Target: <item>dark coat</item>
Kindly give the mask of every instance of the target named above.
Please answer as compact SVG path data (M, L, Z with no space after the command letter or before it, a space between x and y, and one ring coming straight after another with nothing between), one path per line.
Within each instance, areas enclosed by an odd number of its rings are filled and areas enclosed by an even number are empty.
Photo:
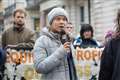
M80 37L79 37L76 39L75 40L73 44L75 49L77 48L75 47L86 48L90 47L93 48L101 46L100 45L97 40L93 39L83 39Z
M0 68L5 62L5 54L3 50L1 48L0 50Z
M101 63L99 76L99 80L120 80L120 39L113 39L109 41L107 45L106 45L102 55L101 58Z
M0 48L0 80L3 80L4 75L5 65L4 65L6 60L6 56L4 50L3 52L2 48Z

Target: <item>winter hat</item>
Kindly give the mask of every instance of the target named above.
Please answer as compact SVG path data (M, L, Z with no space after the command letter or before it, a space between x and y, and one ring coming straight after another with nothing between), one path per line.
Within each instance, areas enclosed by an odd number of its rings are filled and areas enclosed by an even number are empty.
M63 8L57 7L58 8L53 8L48 14L48 20L49 24L51 24L53 20L56 16L65 16L68 22L68 14Z

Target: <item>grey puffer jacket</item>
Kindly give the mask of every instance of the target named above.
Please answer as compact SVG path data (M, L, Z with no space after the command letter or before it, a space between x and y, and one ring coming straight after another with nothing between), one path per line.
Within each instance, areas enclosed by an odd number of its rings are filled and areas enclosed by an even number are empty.
M35 68L38 73L42 74L42 76L40 80L70 80L68 63L67 58L67 53L63 47L63 46L60 40L60 35L58 34L52 33L54 32L50 32L46 30L44 31L43 31L41 35L37 40L34 47L34 54L33 52L34 60L34 64Z

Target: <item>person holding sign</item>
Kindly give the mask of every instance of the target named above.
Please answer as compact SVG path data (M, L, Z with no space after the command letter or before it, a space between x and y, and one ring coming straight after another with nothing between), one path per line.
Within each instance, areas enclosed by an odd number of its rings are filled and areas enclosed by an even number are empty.
M82 37L77 37L79 38L75 39L74 44L73 44L75 48L77 47L82 48L86 48L91 47L96 48L94 47L98 47L101 45L94 39L93 38L93 33L94 31L91 25L89 24L81 24L80 36Z
M6 51L7 55L6 53L6 59L7 59L5 64L7 64L11 65L9 62L10 61L12 61L12 65L15 64L16 65L11 67L15 69L10 70L12 69L8 67L10 66L5 65L6 68L5 68L8 73L7 75L9 75L9 72L12 71L15 73L15 74L12 74L11 72L11 76L8 76L10 80L16 80L18 77L17 75L16 77L16 71L18 70L17 66L20 65L21 61L21 58L17 56L14 58L10 55L13 55L13 53L11 53L7 50L9 49L11 50L9 51L14 50L16 55L17 55L16 52L17 54L17 50L31 50L33 47L35 42L36 36L34 31L29 29L29 27L28 29L26 25L25 27L25 22L27 14L26 14L25 10L21 9L16 9L13 13L13 25L11 26L2 33L2 48ZM22 68L22 67L18 69L21 69L21 74L20 72L19 77L22 76L21 76L23 71ZM6 75L5 76L6 78Z
M27 15L25 11L22 9L16 9L13 14L14 21L13 22L13 26L11 26L6 30L3 32L2 37L2 47L5 48L33 48L34 44L36 38L35 33L34 31L27 28L26 28L25 24L25 20Z
M80 35L81 36L76 39L75 40L73 44L75 49L76 49L76 53L77 57L78 60L77 60L79 64L77 68L79 71L79 73L81 80L96 80L98 77L98 70L97 70L99 66L98 67L99 63L99 59L97 59L95 58L99 56L99 54L97 48L100 46L98 42L96 41L98 40L93 39L93 35L94 31L92 26L89 24L81 24ZM96 69L96 70L93 69L97 68ZM95 50L95 54L94 52Z

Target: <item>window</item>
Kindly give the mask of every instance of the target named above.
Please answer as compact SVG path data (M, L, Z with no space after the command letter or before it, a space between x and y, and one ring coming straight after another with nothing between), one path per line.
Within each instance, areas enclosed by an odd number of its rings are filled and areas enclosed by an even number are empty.
M39 32L40 30L40 19L38 18L34 18L34 24L35 28L34 26L35 30L35 31Z
M84 6L81 6L80 9L80 22L84 22Z

